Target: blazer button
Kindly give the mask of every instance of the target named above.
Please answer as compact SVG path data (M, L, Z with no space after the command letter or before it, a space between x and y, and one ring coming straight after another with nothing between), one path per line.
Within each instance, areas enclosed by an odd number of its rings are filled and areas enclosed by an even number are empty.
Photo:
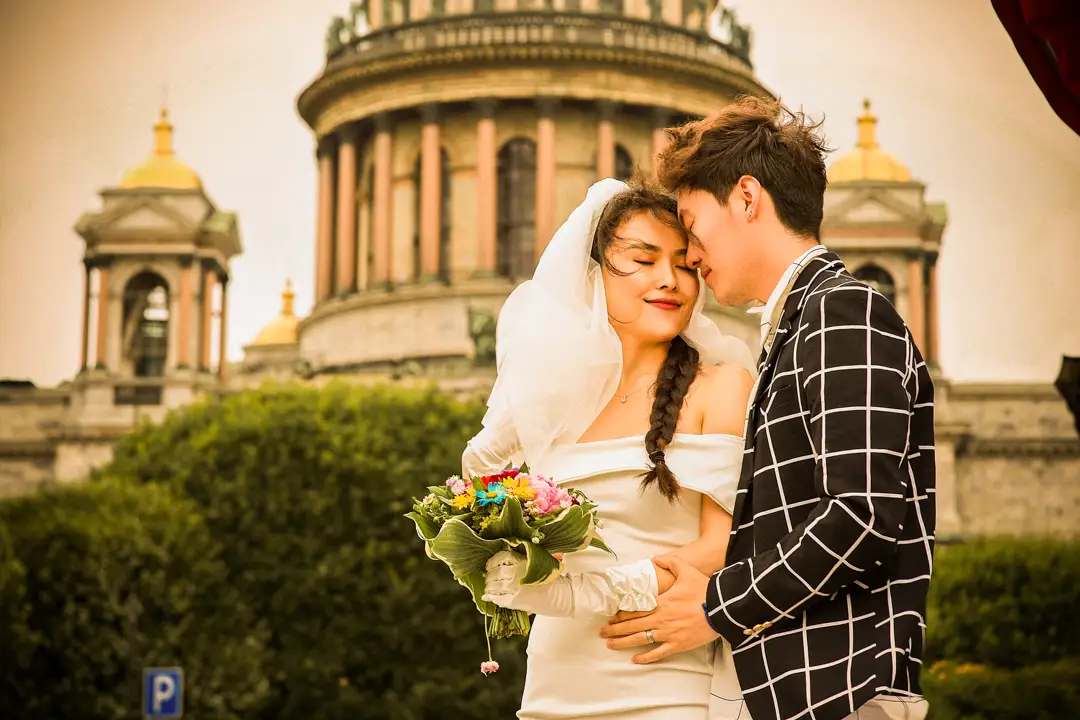
M772 625L771 621L767 621L762 624L762 629L766 629L772 626Z
M750 628L748 628L744 630L744 635L749 636L753 635L755 631Z

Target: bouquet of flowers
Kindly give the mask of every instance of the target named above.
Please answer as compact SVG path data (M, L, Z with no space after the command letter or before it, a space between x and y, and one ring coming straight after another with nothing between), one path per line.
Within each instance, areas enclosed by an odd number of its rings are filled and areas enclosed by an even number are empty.
M414 499L413 511L405 515L412 520L430 558L441 560L448 566L459 583L469 589L478 610L484 615L489 654L489 661L480 665L484 674L498 670L498 664L490 658L490 640L529 634L530 624L528 613L499 607L483 600L486 562L496 553L503 550L514 550L526 556L527 564L522 584L541 584L557 578L562 569L561 554L593 547L612 552L597 535L596 506L580 491L558 487L554 482L523 467L508 469L493 475L465 479L455 476L448 479L444 485L428 487L429 494L421 500Z

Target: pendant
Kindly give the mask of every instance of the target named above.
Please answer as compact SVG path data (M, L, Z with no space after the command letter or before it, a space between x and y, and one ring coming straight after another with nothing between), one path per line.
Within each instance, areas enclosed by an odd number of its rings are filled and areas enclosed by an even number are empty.
M625 404L626 403L628 399L628 395L622 395L624 396L620 396L620 400L621 404Z

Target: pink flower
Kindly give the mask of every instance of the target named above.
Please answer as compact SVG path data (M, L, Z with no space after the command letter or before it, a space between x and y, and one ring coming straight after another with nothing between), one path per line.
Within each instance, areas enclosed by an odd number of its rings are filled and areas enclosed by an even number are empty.
M536 493L535 497L527 504L530 513L534 516L542 516L570 507L573 503L573 499L565 489L559 488L556 484L540 475L530 476L530 486Z
M482 662L480 668L482 673L486 675L494 673L499 670L499 662L492 660Z
M447 485L455 495L460 495L465 492L466 484L459 476L451 476L446 482Z

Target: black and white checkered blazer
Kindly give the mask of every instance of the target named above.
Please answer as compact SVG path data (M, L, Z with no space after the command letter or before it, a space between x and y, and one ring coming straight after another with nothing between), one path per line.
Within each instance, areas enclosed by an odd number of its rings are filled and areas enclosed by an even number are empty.
M732 644L735 667L747 708L754 720L840 720L880 693L905 697L921 695L919 680L935 529L933 388L927 367L900 315L885 297L852 277L835 254L826 252L810 260L794 283L777 323L774 342L760 360L760 376L748 409L745 451L725 569L713 576L704 606L712 627Z

